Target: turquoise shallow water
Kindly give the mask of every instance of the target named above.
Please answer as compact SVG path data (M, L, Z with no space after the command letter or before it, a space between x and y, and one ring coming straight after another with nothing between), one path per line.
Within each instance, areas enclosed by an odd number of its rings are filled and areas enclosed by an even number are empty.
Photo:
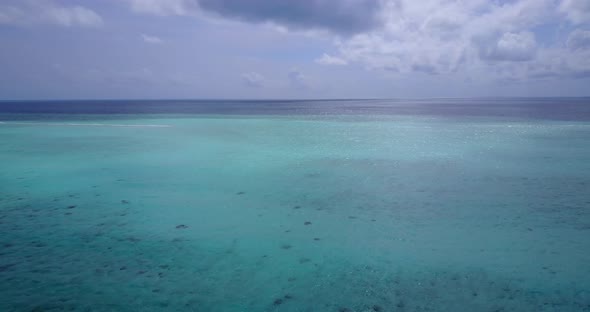
M370 116L265 115L127 115L115 117L104 115L5 119L0 125L0 311L590 311L590 122L582 121L405 115Z

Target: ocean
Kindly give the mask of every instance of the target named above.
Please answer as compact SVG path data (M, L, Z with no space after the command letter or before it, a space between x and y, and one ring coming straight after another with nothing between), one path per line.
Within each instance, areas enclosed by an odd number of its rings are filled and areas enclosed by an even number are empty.
M192 100L0 101L0 311L363 311L590 311L590 98L483 98L410 100Z

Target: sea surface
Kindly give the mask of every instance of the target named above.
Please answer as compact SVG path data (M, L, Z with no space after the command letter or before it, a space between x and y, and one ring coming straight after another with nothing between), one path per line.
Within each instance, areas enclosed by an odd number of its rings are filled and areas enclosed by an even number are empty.
M157 101L0 101L0 311L264 311L424 311L590 311L590 98L488 98L476 99L284 101L161 100Z

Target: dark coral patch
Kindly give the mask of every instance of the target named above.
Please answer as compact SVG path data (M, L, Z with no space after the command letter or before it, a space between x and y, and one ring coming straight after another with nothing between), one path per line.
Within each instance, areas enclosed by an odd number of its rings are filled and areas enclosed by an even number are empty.
M184 229L188 228L188 226L183 224L179 224L181 225L177 225L176 228L177 229Z
M304 224L305 225L310 225L313 223L309 221L305 221Z
M284 302L282 298L278 298L274 300L273 305L276 306L280 305Z

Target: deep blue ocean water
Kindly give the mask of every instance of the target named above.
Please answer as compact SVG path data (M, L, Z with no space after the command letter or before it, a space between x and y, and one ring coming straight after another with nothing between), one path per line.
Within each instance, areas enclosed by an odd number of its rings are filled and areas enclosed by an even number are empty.
M449 116L453 117L466 116L532 118L559 120L590 120L590 98L458 98L456 99L406 99L378 100L374 99L358 100L92 100L42 101L0 101L0 113L53 114L103 114L107 115L136 114L218 114L241 115L396 115Z
M479 99L285 101L162 100L156 101L0 101L0 311L590 311L590 98L489 98Z

